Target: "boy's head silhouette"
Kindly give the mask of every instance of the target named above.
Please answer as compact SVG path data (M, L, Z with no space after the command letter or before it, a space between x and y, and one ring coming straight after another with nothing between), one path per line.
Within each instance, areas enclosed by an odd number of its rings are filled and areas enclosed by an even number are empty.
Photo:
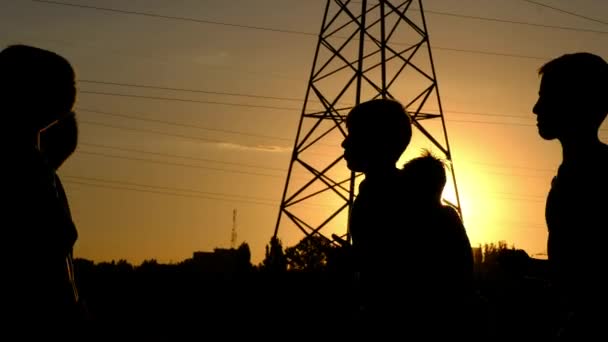
M360 104L354 107L347 116L346 123L348 134L342 143L344 150L344 157L350 170L357 172L370 173L382 173L386 171L396 170L396 162L409 144L412 134L410 118L400 103L394 100L386 99L375 99Z
M12 45L0 51L0 103L5 114L5 120L11 124L13 129L38 131L69 115L75 102L76 95L75 78L75 73L69 62L64 58L53 52L34 47L23 45Z
M408 179L408 191L412 191L415 195L417 199L426 203L431 202L440 204L443 191L447 182L445 166L445 162L433 155L430 151L426 150L421 156L411 160L404 165L402 169L402 174Z
M548 62L540 68L539 73L542 77L540 87L538 100L533 109L537 117L538 132L541 137L548 140L557 139L563 142L564 140L597 139L597 132L608 111L608 66L605 60L596 55L588 53L575 53L561 56Z

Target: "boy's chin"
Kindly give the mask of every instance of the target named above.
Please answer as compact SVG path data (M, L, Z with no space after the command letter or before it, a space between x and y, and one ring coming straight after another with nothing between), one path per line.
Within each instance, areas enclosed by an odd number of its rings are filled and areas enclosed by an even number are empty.
M347 166L350 171L357 172L365 172L365 167L362 166L362 165L352 162L347 162Z
M553 140L557 138L557 135L553 132L549 130L543 129L539 127L538 132L539 135L542 139L547 140Z

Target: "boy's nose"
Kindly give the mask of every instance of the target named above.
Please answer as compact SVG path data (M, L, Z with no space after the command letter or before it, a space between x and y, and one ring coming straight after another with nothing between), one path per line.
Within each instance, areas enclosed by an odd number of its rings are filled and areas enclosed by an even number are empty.
M535 104L533 107L532 111L535 115L539 115L541 113L539 113L541 109L541 103L540 98Z

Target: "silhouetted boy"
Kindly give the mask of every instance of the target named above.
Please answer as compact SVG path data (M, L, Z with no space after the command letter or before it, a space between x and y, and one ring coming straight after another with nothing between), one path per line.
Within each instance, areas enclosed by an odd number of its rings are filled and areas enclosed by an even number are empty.
M401 239L404 229L405 211L408 207L404 204L402 181L396 163L410 142L412 133L410 119L401 104L394 100L378 99L362 103L352 109L346 120L348 134L342 144L347 165L350 170L364 173L365 178L359 186L359 190L352 209L350 220L350 231L352 238L352 249L355 259L355 266L360 273L362 302L362 330L390 336L403 322L403 317L399 313L404 307L403 293L405 284L412 281L403 277L404 260L414 256L410 251L403 249L410 244Z
M1 259L3 275L2 298L2 323L7 328L20 331L22 337L32 334L58 335L69 336L65 329L73 330L77 312L76 297L70 271L70 255L77 236L76 230L63 201L59 196L55 181L55 171L39 150L40 132L62 119L71 115L76 95L74 70L66 59L52 52L24 45L13 45L0 51L0 110L3 116L4 131L1 136L3 161L2 172L4 199L0 208L2 223L2 238Z
M75 113L70 113L72 114L58 121L51 126L43 130L40 135L40 150L49 166L56 172L75 151L78 143L78 126ZM57 190L58 196L67 214L70 218L72 217L68 199L59 175L55 174L55 186ZM75 280L73 261L73 253L70 251L67 262L69 275L74 289L74 295L77 301L80 302L78 291ZM85 310L83 303L79 303L80 310ZM77 319L85 319L85 317L77 317Z
M418 294L422 297L426 297L420 306L420 316L425 319L423 323L435 327L435 331L425 337L440 337L461 338L472 337L470 328L472 316L470 310L473 303L473 260L472 251L466 231L459 214L454 207L443 203L442 196L447 180L444 162L426 151L422 155L407 162L401 170L406 186L404 196L408 197L408 216L404 218L406 223L405 227L416 240L409 243L418 243L427 248L423 258L418 259L415 269L417 281L422 289Z
M444 162L427 151L422 156L412 159L403 166L402 171L407 186L405 196L411 197L412 216L408 217L409 222L417 224L414 228L424 230L433 245L433 253L429 255L430 277L436 281L441 291L450 292L454 295L470 291L472 287L473 273L473 260L472 251L468 237L460 216L454 207L443 203L442 196L447 180Z
M608 112L608 65L601 57L587 53L564 54L540 67L541 80L538 100L533 109L536 115L539 135L546 140L559 140L562 150L562 162L552 182L546 204L546 219L548 230L548 258L554 274L554 282L564 301L566 313L569 317L559 336L560 340L608 340L608 334L606 330L608 297L608 281L606 275L608 264L608 254L605 249L608 235L608 146L599 140L598 131Z

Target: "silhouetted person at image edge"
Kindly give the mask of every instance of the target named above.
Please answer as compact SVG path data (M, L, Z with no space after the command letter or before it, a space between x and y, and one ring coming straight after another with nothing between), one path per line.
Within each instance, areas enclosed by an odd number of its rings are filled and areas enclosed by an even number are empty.
M422 244L426 247L426 252L419 259L419 268L416 277L424 288L420 295L428 295L421 310L426 310L427 319L439 329L434 336L444 333L452 338L461 337L471 337L470 322L472 318L470 308L473 303L473 259L471 245L461 218L456 209L450 205L443 203L442 196L447 180L444 162L426 150L422 155L407 162L400 170L406 184L404 196L408 197L408 216L404 219L406 223L405 229ZM417 242L410 240L410 245Z
M558 336L560 341L608 340L606 325L608 321L608 279L606 273L608 262L606 247L608 238L608 146L599 140L598 131L608 112L608 65L601 57L587 53L565 54L541 66L539 73L542 77L540 83L539 98L532 111L536 114L539 135L546 140L559 140L562 150L562 161L554 178L547 199L545 212L548 231L548 258L553 271L555 284L562 298L567 318Z
M70 261L71 252L77 237L77 232L65 205L58 192L55 170L49 165L39 149L40 132L60 120L71 115L76 95L74 70L66 59L52 52L24 45L13 45L0 51L0 100L4 129L1 136L4 164L2 168L4 201L1 206L3 248L1 260L3 274L1 303L3 332L16 331L23 335L70 336L68 332L74 330L78 314Z
M78 137L78 127L76 118L74 112L71 115L59 121L48 128L41 131L40 138L40 150L48 165L56 172L75 151L77 147ZM66 209L67 213L71 218L71 211L69 206L69 202L62 183L58 175L55 173L55 185L60 199Z
M361 329L365 333L389 336L402 329L405 323L403 313L406 309L407 288L412 281L402 274L416 253L411 241L404 241L405 225L407 205L404 200L403 180L395 164L408 145L411 139L411 123L401 104L396 101L385 99L377 99L362 103L352 109L346 119L348 134L342 144L347 165L350 170L364 173L365 179L360 183L358 193L354 202L350 218L350 229L355 270L360 273L361 316L356 328Z
M76 150L78 142L78 126L75 114L72 112L69 116L57 121L56 123L41 132L40 137L40 149L48 164L53 170L57 171L64 163ZM68 270L71 282L73 287L76 300L82 313L77 319L82 321L87 319L86 308L79 296L75 280L73 261L73 253L68 254ZM57 190L58 196L70 218L72 217L68 199L64 188L59 176L55 173L55 186Z

